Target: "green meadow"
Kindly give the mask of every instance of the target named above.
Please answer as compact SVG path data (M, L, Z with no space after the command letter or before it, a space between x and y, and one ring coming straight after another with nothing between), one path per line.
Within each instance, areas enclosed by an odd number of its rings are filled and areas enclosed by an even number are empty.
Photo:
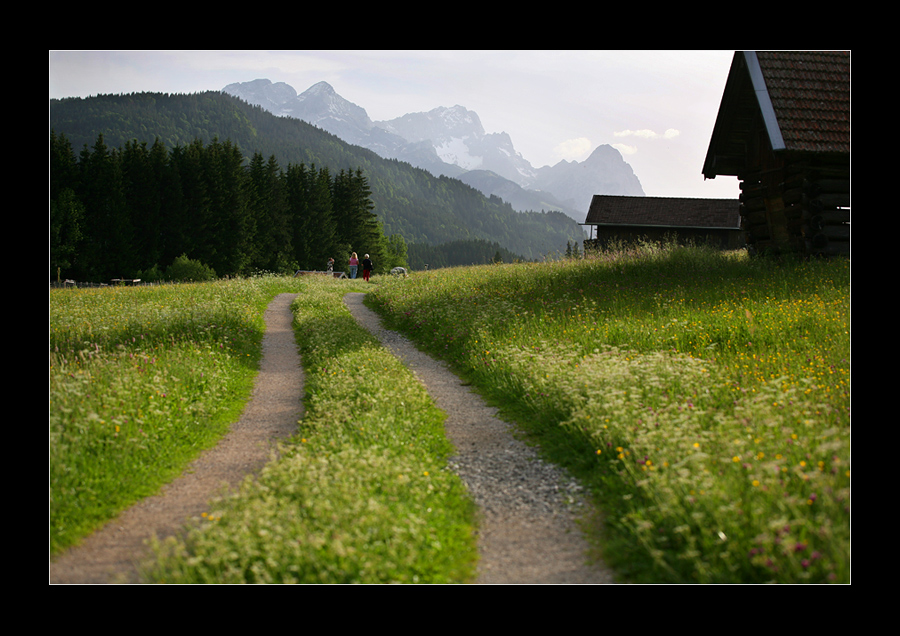
M443 432L444 417L409 371L353 320L341 299L347 291L368 291L367 304L432 354L447 361L550 457L584 482L602 514L584 527L622 581L695 583L850 582L850 267L847 261L778 261L699 249L646 247L587 259L446 269L361 281L271 276L192 285L50 291L50 551L56 555L174 476L202 450L216 443L247 401L258 368L265 308L278 292L295 292L294 325L305 374L305 411L296 436L282 443L278 456L234 495L214 502L183 537L156 544L145 577L156 582L446 583L473 581L477 558L474 508L463 484L446 466L453 451Z
M603 520L587 528L607 561L625 581L691 583L850 582L850 264L847 260L811 261L771 260L696 248L647 247L580 260L449 269L381 282L366 301L421 347L448 361L510 420L517 422L548 456L580 477L593 493Z
M474 509L463 483L446 465L453 449L443 431L444 414L434 406L420 382L367 331L355 322L341 299L347 291L366 291L372 287L361 281L317 279L305 281L292 308L305 374L305 413L296 436L281 447L278 459L270 462L256 479L247 479L238 494L213 506L203 522L182 540L170 540L156 547L157 560L148 571L152 580L171 583L452 583L472 580L477 554L473 531Z
M246 403L258 368L265 308L278 292L296 292L294 326L305 372L305 413L295 437L284 442L277 455L256 478L247 479L235 495L212 503L183 537L153 544L153 560L145 565L146 580L173 583L430 583L471 581L477 556L473 530L474 508L461 480L446 467L452 449L443 432L444 414L434 406L421 384L364 329L355 322L341 300L346 292L372 289L363 282L310 277L300 279L263 277L203 284L51 291L50 438L50 520L51 556L72 545L127 506L176 476L202 449L215 444Z
M277 292L290 289L289 280L259 278L240 281L146 287L121 287L51 290L49 296L50 346L49 403L50 553L55 554L72 545L137 500L155 492L174 477L204 449L213 445L239 415L249 396L258 367L264 330L263 311Z

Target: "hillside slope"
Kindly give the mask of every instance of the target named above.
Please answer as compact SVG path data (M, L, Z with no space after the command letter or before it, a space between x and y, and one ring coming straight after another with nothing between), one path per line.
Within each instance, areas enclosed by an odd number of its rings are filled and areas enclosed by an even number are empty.
M101 133L108 147L119 148L132 139L151 144L158 138L169 148L195 141L229 140L240 148L246 158L257 152L266 157L274 156L283 169L290 163L327 168L333 172L362 170L369 180L374 205L386 235L399 234L409 243L437 244L460 240L487 240L527 258L538 258L549 253L565 251L566 242L583 239L583 229L573 220L558 212L519 212L497 197L487 197L468 185L449 177L435 177L402 161L383 159L373 152L344 142L335 136L300 120L276 116L234 97L216 91L187 95L144 93L50 100L50 129L68 139L76 150L93 144Z

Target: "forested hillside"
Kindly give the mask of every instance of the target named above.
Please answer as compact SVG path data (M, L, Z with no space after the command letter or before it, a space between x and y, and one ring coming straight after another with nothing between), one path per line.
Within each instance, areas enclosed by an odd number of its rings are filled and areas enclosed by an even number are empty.
M453 241L437 245L410 244L407 248L407 264L414 269L420 270L503 262L510 263L519 260L520 256L505 249L495 242L491 243L483 240L469 240L465 241Z
M376 215L385 235L401 235L406 243L433 245L453 241L478 240L498 243L502 248L527 258L538 258L553 252L562 252L567 242L583 238L582 228L560 212L518 213L497 197L488 198L457 180L444 177L436 178L403 162L382 159L372 152L343 142L336 137L299 120L277 117L230 96L215 92L186 95L174 95L145 93L50 100L50 130L67 140L79 160L90 155L101 136L105 147L124 154L146 146L148 154L169 152L181 157L196 142L203 148L213 145L226 154L240 154L245 168L256 155L272 160L284 172L291 166L328 171L331 176L343 173L363 176L370 190L371 212ZM167 231L162 226L141 231Z
M385 239L373 212L367 180L360 171L331 174L328 169L291 163L284 171L272 157L267 161L257 152L245 167L245 159L234 143L214 141L205 145L200 140L168 150L158 141L151 145L128 141L122 149L109 149L101 134L91 148L84 147L78 160L67 138L51 133L50 172L50 275L85 281L107 281L112 278L154 278L181 256L213 269L216 275L246 275L258 270L284 272L299 268L323 270L330 256L341 262L352 249L370 251L378 263L389 264L388 251L393 242Z

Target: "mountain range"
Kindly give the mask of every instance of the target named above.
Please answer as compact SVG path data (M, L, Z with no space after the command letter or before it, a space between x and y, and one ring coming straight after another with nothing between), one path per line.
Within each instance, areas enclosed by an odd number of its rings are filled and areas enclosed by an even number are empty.
M282 170L299 165L317 169L326 168L333 174L361 171L370 185L372 203L385 237L400 236L408 244L411 259L415 248L426 253L425 263L471 264L468 248L475 243L489 250L488 260L497 254L494 244L524 259L533 260L564 253L571 242L584 239L584 229L576 220L562 212L538 207L530 211L517 211L503 197L483 194L479 189L450 176L438 176L404 161L384 158L370 149L346 142L336 135L303 120L279 115L221 90L191 94L136 93L50 100L50 131L65 137L73 152L83 156L101 145L119 153L128 148L157 146L181 152L193 145L229 142L238 148L248 164L254 155L274 159ZM435 260L434 250L440 249L446 258Z
M365 109L343 98L326 82L318 82L300 94L286 83L257 78L252 81L229 84L222 91L278 116L303 120L336 136L345 142L371 150L383 158L400 160L435 175L456 178L488 196L498 196L519 211L560 211L580 223L584 221L591 199L595 194L644 195L639 179L617 150L608 145L599 145L584 162L562 160L555 165L535 168L516 150L508 133L486 133L478 115L462 106L438 107L428 112L410 113L388 121L372 121Z

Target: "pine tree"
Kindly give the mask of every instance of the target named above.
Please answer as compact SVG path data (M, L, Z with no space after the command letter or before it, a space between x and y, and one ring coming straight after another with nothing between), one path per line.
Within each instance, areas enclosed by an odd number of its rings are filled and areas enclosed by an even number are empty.
M308 174L309 182L307 191L308 199L308 215L310 268L319 271L325 270L329 258L337 258L346 247L339 245L336 223L334 218L331 194L331 176L327 167L316 172L313 165L313 170Z
M253 247L253 268L275 272L285 272L289 270L294 259L292 254L291 239L286 197L283 189L284 185L280 175L280 169L273 155L266 163L260 153L255 153L251 161L249 171L249 206L251 214L256 220L256 240Z
M207 184L204 176L202 144L198 139L186 146L176 146L171 152L171 163L178 182L177 200L173 202L172 213L170 220L175 238L174 243L180 245L180 249L168 245L164 261L167 266L182 254L208 264L214 252L214 248L208 245L211 228L210 202L207 193Z
M85 245L82 274L94 279L107 281L112 278L122 277L134 269L133 229L127 210L119 153L108 149L101 133L92 149L84 148L79 166L81 170L80 180L82 185L79 197L84 205L85 215Z
M246 174L242 166L243 158L237 146L228 141L223 143L215 139L206 148L204 154L204 176L210 204L210 235L206 245L211 254L207 260L199 259L221 275L249 273L252 243L255 239L255 223L248 210L247 199Z
M293 255L299 269L320 271L325 269L329 257L337 257L339 253L335 252L336 227L332 209L330 176L327 168L317 172L314 165L308 168L303 164L289 165L284 177L288 215L292 237Z
M51 280L58 278L71 278L76 276L78 262L84 236L84 207L77 195L79 168L70 143L64 136L58 136L51 131L50 146L50 272Z
M84 217L84 208L71 188L64 188L50 203L50 270L51 280L75 276L77 262L84 236L82 229Z
M162 224L162 205L160 184L157 180L158 176L151 166L150 153L145 142L139 143L135 140L126 143L121 155L124 190L128 213L134 232L134 256L137 268L146 269L158 264L162 255L159 230Z
M102 281L156 269L161 271L182 257L215 270L220 275L248 274L255 268L279 272L294 268L324 270L330 257L335 259L339 270L352 250L369 254L379 270L406 263L407 245L399 233L386 240L379 216L375 214L368 181L361 170L341 172L334 178L328 169L290 165L282 172L274 155L266 162L258 152L247 162L236 145L215 139L207 145L197 139L185 146L175 145L170 152L158 137L150 148L146 141L129 140L121 150L109 149L102 134L90 149L86 144L78 160L66 138L51 133L51 276L55 278L57 267L66 278Z
M368 181L359 168L355 173L341 171L333 181L333 201L338 235L348 245L345 252L355 251L360 254L368 253L378 269L386 267L389 260L387 253L388 248L382 228L375 213Z
M70 142L63 134L58 136L51 130L50 143L50 199L54 200L58 198L62 190L67 189L78 191L79 166Z
M149 163L154 175L154 180L157 185L160 210L158 227L153 230L158 236L158 260L148 264L148 267L166 267L187 250L187 231L184 207L181 178L174 160L174 152L170 154L161 140L157 138L150 150Z

